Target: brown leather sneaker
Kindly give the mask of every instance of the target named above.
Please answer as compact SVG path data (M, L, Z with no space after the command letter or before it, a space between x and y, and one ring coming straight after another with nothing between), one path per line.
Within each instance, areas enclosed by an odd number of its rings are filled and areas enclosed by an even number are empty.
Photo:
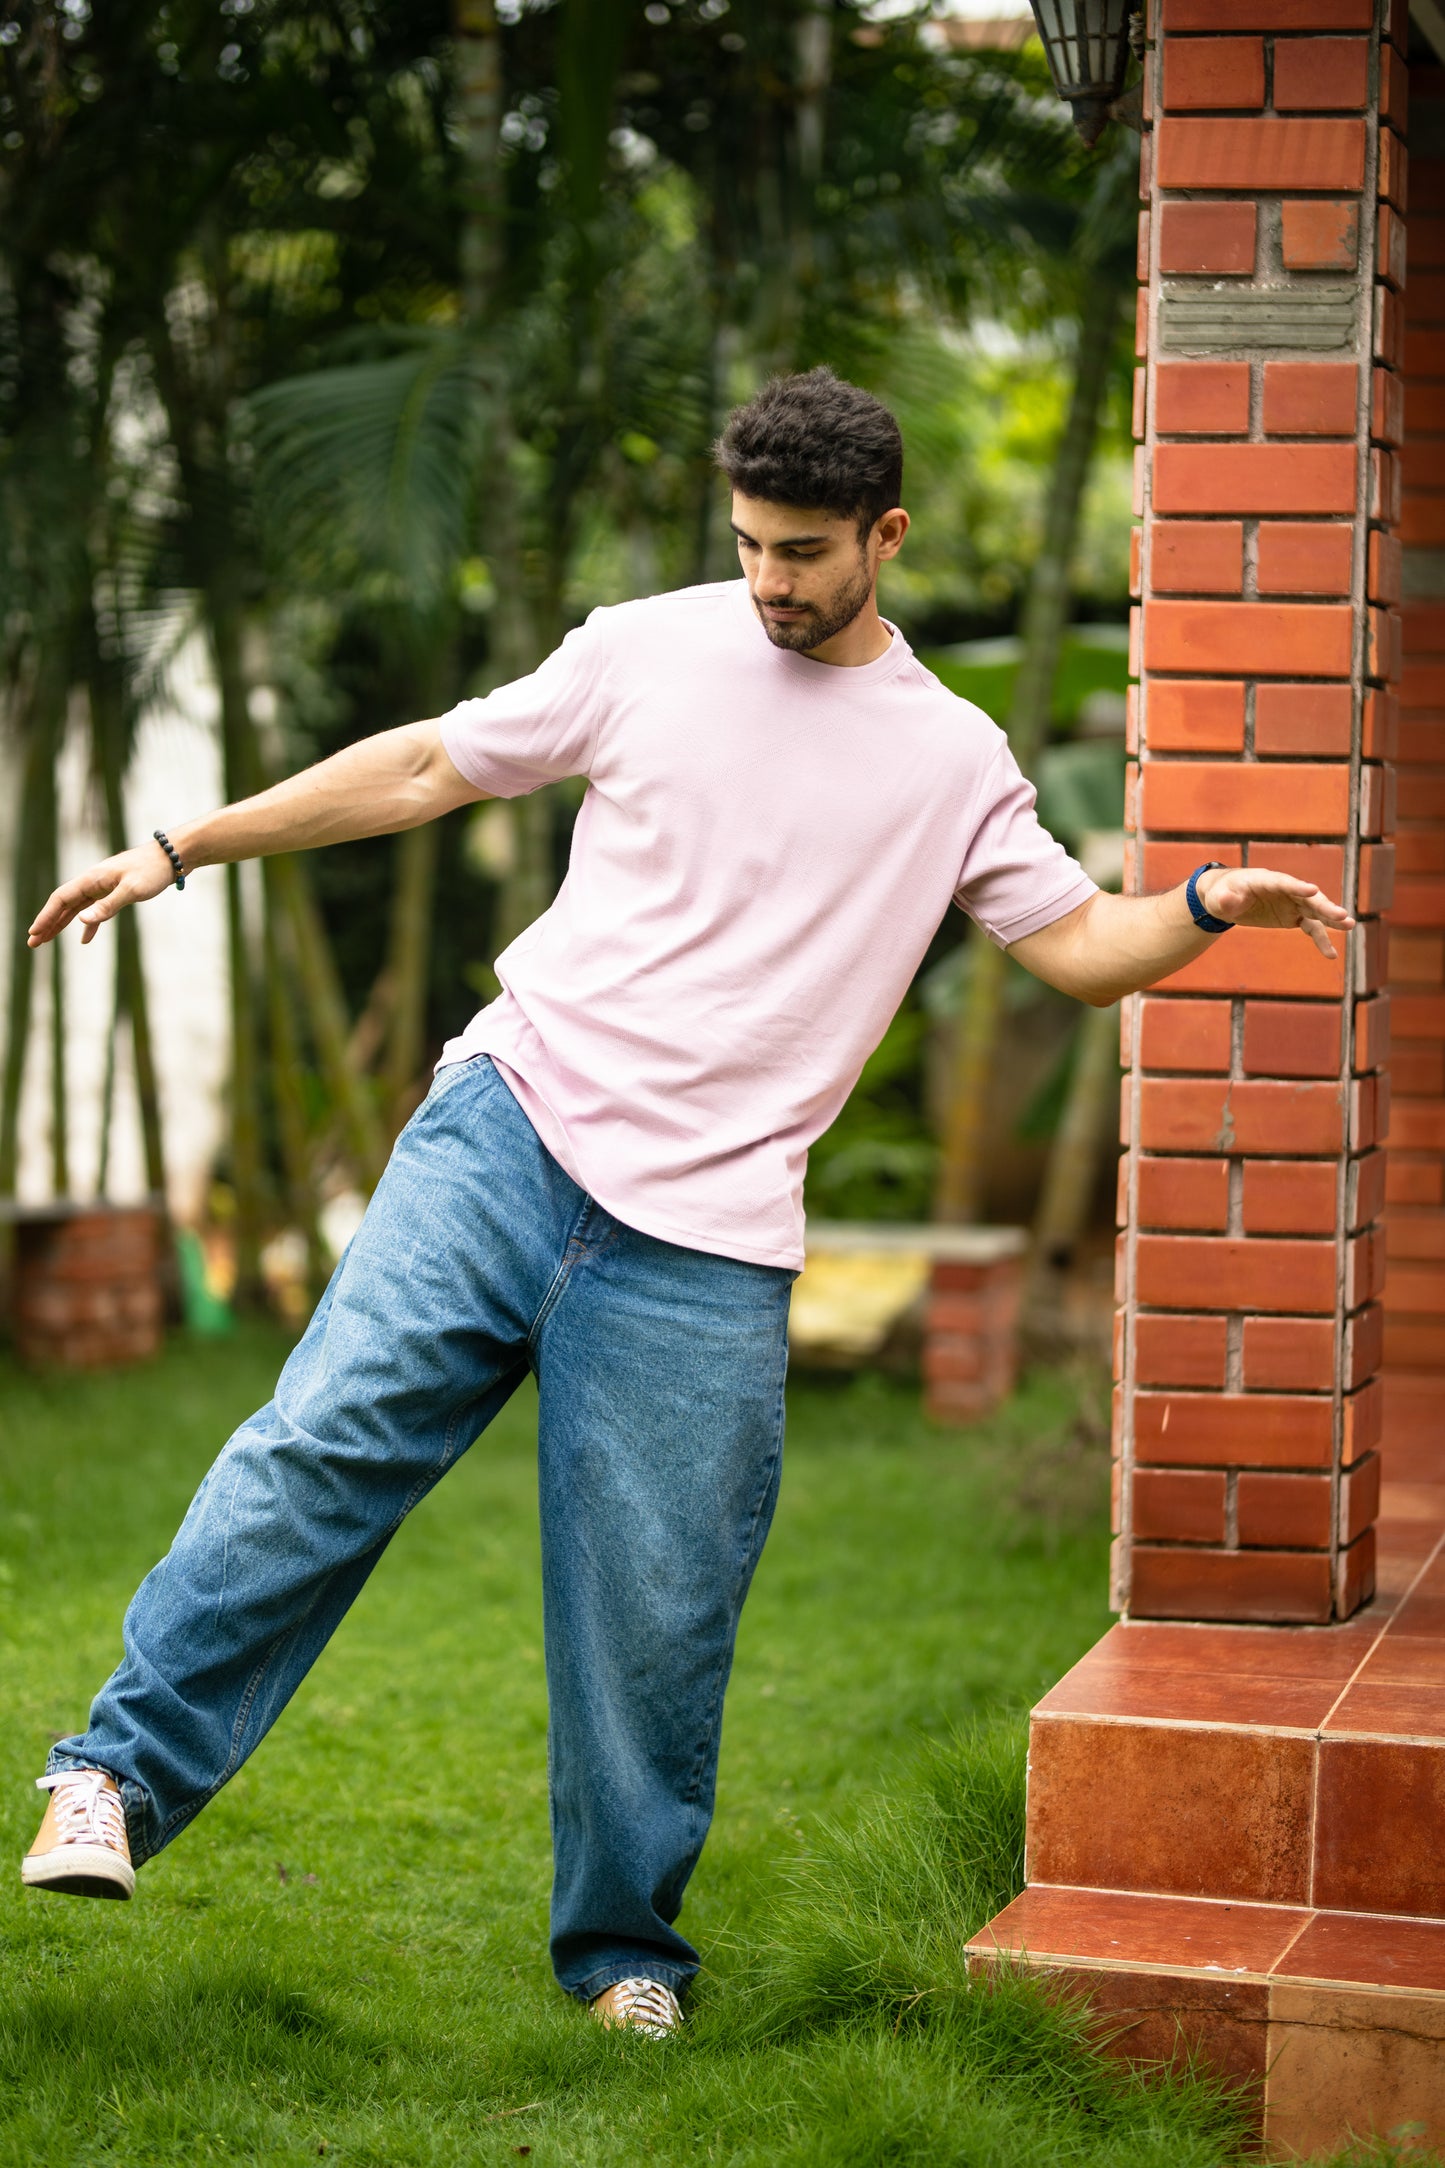
M22 1862L22 1880L26 1885L74 1895L125 1900L134 1895L135 1875L130 1859L123 1806L115 1780L103 1770L61 1770L37 1780L37 1786L51 1794L36 1840Z
M644 1977L630 1977L615 1984L593 1999L590 2006L593 2016L607 2029L617 2028L635 2030L652 2039L663 2039L677 2032L684 2021L677 1998L666 1985Z

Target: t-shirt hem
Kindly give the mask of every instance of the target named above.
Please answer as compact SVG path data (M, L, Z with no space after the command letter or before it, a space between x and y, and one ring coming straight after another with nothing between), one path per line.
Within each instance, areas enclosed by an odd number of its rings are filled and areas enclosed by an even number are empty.
M806 1258L801 1247L763 1249L724 1235L705 1234L696 1229L674 1226L645 1208L640 1212L606 1185L594 1182L576 1156L569 1133L549 1103L505 1055L478 1045L471 1054L452 1055L451 1061L464 1060L485 1053L545 1147L572 1181L621 1224L650 1237L680 1247L741 1262L797 1272L802 1269ZM445 1057L438 1068L451 1064Z

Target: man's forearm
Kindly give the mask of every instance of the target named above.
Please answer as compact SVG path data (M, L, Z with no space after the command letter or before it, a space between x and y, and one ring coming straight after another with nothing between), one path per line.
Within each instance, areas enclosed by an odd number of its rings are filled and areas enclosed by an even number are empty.
M1308 882L1266 869L1220 867L1200 871L1195 898L1206 915L1223 921L1224 931L1201 929L1190 909L1185 885L1149 897L1126 897L1100 891L1067 916L1011 945L1010 953L1035 975L1072 996L1103 1007L1172 975L1237 926L1302 931L1326 959L1337 955L1332 936L1344 934L1354 922L1348 913Z
M186 870L405 830L483 796L461 777L444 750L436 722L407 725L366 739L248 799L171 828L168 835Z

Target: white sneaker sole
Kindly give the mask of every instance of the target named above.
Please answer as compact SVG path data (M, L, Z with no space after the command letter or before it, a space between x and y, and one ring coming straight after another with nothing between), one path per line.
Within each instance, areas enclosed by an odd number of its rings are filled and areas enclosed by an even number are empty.
M135 1871L128 1861L106 1846L69 1844L43 1854L25 1855L20 1866L23 1884L63 1894L118 1900L131 1900L135 1889Z

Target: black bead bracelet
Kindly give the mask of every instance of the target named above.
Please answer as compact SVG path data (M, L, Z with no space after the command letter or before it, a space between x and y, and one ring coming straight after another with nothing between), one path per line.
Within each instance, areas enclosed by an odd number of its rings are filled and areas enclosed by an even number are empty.
M153 836L165 852L173 868L175 877L174 885L179 891L185 888L185 876L181 859L163 831L154 831Z

